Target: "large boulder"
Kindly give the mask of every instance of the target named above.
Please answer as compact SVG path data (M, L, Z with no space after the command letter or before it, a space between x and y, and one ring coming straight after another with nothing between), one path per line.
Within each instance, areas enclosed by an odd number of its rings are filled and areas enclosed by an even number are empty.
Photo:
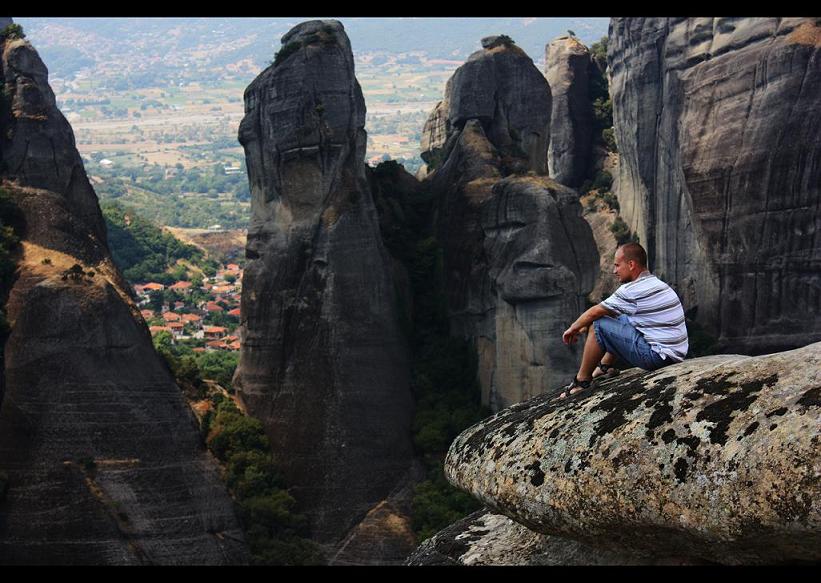
M559 385L577 369L578 347L564 345L560 339L564 328L584 310L586 296L594 285L598 269L598 256L590 227L582 218L577 194L544 175L551 95L547 83L528 57L514 45L494 36L483 41L484 49L475 53L448 81L445 98L434 111L427 127L442 127L441 118L446 107L445 138L429 139L432 171L422 183L437 197L435 231L444 251L445 282L451 333L471 341L475 347L483 402L495 411Z
M821 561L821 376L821 342L800 349L757 357L722 355L689 360L648 374L633 368L589 393L580 393L564 400L551 393L514 406L464 431L452 444L444 464L447 477L456 486L472 493L490 508L537 532L569 538L604 549L621 548L660 556L689 557L728 564Z
M618 179L618 193L622 217L645 245L655 272L679 291L685 305L697 308L696 320L717 338L723 351L756 354L793 348L821 339L818 280L821 276L821 243L816 234L821 216L821 107L821 18L613 18L610 26L608 55L615 130L621 158Z
M589 93L589 79L591 64L590 51L574 36L561 36L550 42L545 49L545 76L550 86L552 98L550 141L547 158L549 175L560 183L574 187L579 186L586 176L591 159L593 124L593 111Z
M377 213L365 173L365 104L354 70L350 43L341 23L331 20L303 22L285 35L277 59L250 84L245 93L245 113L238 136L245 150L252 198L241 306L241 356L234 383L249 412L263 421L277 461L292 492L308 518L313 539L333 547L399 484L413 456L410 438L413 403L409 388L409 355L401 328L392 261L381 240Z
M406 563L411 566L532 566L651 565L693 564L693 562L674 557L661 557L625 549L609 550L565 538L535 532L505 516L483 509L449 526L423 542L408 558Z
M0 564L233 564L247 562L248 553L232 502L199 433L198 425L164 361L154 350L148 330L107 247L105 222L77 151L72 130L56 106L45 67L34 48L24 39L0 41L0 71L5 99L0 104L0 189L6 191L17 208L17 218L12 221L22 239L17 255L17 278L1 293L10 330L3 350L5 396L0 389L0 473L4 474L0 503Z

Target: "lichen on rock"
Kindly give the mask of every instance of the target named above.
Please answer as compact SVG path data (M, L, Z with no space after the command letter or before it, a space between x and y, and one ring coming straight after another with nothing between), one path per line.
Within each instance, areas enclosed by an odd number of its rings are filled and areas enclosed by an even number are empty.
M726 355L692 359L648 374L632 368L594 391L561 400L554 394L543 395L507 409L463 432L451 445L445 464L447 478L456 486L473 494L490 508L539 533L570 538L596 546L612 545L640 552L734 564L821 560L821 490L819 448L821 425L817 394L820 382L821 343L800 349L756 357Z

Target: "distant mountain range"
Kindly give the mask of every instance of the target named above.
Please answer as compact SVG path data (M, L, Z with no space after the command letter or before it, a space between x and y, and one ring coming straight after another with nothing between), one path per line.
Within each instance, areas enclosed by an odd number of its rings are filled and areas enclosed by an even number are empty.
M102 59L143 58L147 63L159 59L166 62L172 59L185 66L190 59L197 65L217 67L250 59L259 67L267 66L280 46L280 37L297 23L314 18L289 17L285 18L79 18L15 17L15 21L23 26L27 35L35 44L54 75L65 77L84 67L92 66ZM609 18L601 17L575 18L524 18L502 17L428 18L339 17L350 38L355 55L370 52L404 53L422 51L430 58L463 60L472 52L480 48L480 38L493 34L507 34L536 61L543 60L545 43L571 29L581 41L589 45L607 34Z

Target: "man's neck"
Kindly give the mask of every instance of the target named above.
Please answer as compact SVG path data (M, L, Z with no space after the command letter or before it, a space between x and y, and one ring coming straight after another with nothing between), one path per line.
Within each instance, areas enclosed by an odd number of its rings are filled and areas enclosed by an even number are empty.
M634 277L629 283L631 283L648 276L653 275L648 271L650 270L645 269Z

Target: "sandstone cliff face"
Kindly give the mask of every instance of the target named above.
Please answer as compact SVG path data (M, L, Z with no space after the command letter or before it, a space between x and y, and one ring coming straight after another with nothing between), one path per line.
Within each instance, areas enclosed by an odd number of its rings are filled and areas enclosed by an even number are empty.
M5 347L5 394L0 411L0 470L9 475L9 492L0 505L0 564L221 564L246 562L247 554L231 501L200 438L195 420L168 370L153 349L148 329L128 295L127 285L113 263L106 244L104 220L74 144L72 129L57 109L47 81L47 71L34 49L23 39L1 43L0 72L7 100L0 107L0 187L9 192L22 212L22 249L16 278L5 309L12 329ZM62 275L76 263L84 268L76 279Z
M611 21L608 59L616 134L621 157L617 189L623 217L646 245L654 271L676 288L688 309L698 305L697 321L719 338L724 350L754 353L796 347L821 338L821 318L818 280L821 273L821 246L818 239L821 168L821 18L616 18Z
M704 560L728 564L747 564L821 560L821 398L821 342L796 350L756 357L725 355L692 359L649 374L634 368L605 383L591 393L581 393L564 401L548 394L514 406L466 430L452 444L445 462L446 477L455 485L471 493L495 511L538 533L570 539L611 552L625 552L690 561Z
M252 195L252 217L248 235L242 301L242 352L234 382L250 413L263 421L290 489L310 518L314 539L330 544L336 543L379 502L385 499L407 469L411 458L410 426L414 408L409 390L409 353L400 328L391 260L381 242L377 215L365 175L365 105L355 73L349 41L340 22L314 21L298 25L282 38L285 59L263 71L245 92L246 112L238 136L245 149Z
M551 127L547 161L550 176L562 184L574 187L581 185L590 164L593 126L593 112L589 94L588 82L591 63L590 52L583 44L573 37L563 36L552 41L545 48L545 76L549 84L552 96Z
M549 131L550 89L528 56L515 46L500 45L493 36L449 79L444 100L433 112L426 128L445 127L445 135L432 131L427 138L428 152L442 162L425 178L425 184L439 199L436 222L437 235L444 248L446 286L452 333L475 342L484 403L496 410L540 393L560 383L577 368L578 349L561 344L561 332L584 310L584 296L592 289L597 273L598 258L590 227L582 218L577 193L544 176ZM449 116L442 122L443 111Z

